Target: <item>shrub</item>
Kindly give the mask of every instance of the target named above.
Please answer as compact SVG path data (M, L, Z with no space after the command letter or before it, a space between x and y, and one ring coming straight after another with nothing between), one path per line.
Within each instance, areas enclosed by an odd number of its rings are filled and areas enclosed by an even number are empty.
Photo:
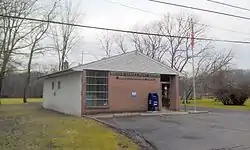
M217 99L221 101L224 105L244 105L245 102L248 98L248 88L241 87L243 88L235 87L228 87L226 88L221 88L217 90L215 94Z

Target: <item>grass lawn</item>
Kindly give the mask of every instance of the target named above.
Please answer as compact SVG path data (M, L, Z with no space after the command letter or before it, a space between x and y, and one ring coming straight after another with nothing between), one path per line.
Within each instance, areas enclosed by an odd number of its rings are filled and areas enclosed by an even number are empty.
M22 149L26 150L49 149L57 149L72 150L74 149L85 150L135 150L139 147L126 137L121 135L114 132L110 129L92 120L63 115L61 114L43 109L40 107L40 103L31 103L27 104L0 105L0 150L11 149Z
M228 106L224 105L220 102L212 100L207 100L207 99L205 100L196 100L196 106L199 107L217 108L224 109L228 109L243 110L250 110L250 100L246 101L244 106ZM192 100L190 105L189 103L188 106L194 106L193 102Z
M21 98L0 98L1 104L22 104L23 103L23 99ZM42 98L29 98L28 101L28 103L38 102L42 102Z

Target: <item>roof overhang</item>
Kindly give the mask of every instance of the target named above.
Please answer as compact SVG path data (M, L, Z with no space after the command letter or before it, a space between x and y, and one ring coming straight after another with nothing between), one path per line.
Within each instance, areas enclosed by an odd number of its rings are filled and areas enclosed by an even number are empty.
M49 74L38 77L41 79L44 79L51 78L64 75L69 74L74 72L78 72L71 68L69 69L57 72L56 72Z
M67 74L74 72L80 72L84 70L90 70L109 71L126 72L130 72L154 74L162 74L179 76L181 77L185 75L180 72L179 72L172 68L152 58L151 58L144 54L140 52L136 51L132 51L124 54L114 56L104 59L99 60L85 64L79 65L75 67L62 71L42 76L39 78L51 78Z

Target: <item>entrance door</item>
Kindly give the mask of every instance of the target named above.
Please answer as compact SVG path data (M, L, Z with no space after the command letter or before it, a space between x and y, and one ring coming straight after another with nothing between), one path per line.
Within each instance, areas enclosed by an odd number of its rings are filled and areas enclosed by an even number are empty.
M163 83L162 84L162 107L166 109L169 109L170 107L170 100L169 96L170 92L169 93L170 85L169 84Z

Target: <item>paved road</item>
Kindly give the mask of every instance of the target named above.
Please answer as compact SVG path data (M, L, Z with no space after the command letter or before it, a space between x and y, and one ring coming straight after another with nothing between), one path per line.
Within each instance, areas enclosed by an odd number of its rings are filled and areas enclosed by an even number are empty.
M244 150L250 150L250 114L249 112L222 110L218 110L213 113L209 114L189 115L169 116L159 117L161 116L153 117L130 117L122 118L104 119L106 121L124 129L131 129L136 131L150 141L160 150Z

